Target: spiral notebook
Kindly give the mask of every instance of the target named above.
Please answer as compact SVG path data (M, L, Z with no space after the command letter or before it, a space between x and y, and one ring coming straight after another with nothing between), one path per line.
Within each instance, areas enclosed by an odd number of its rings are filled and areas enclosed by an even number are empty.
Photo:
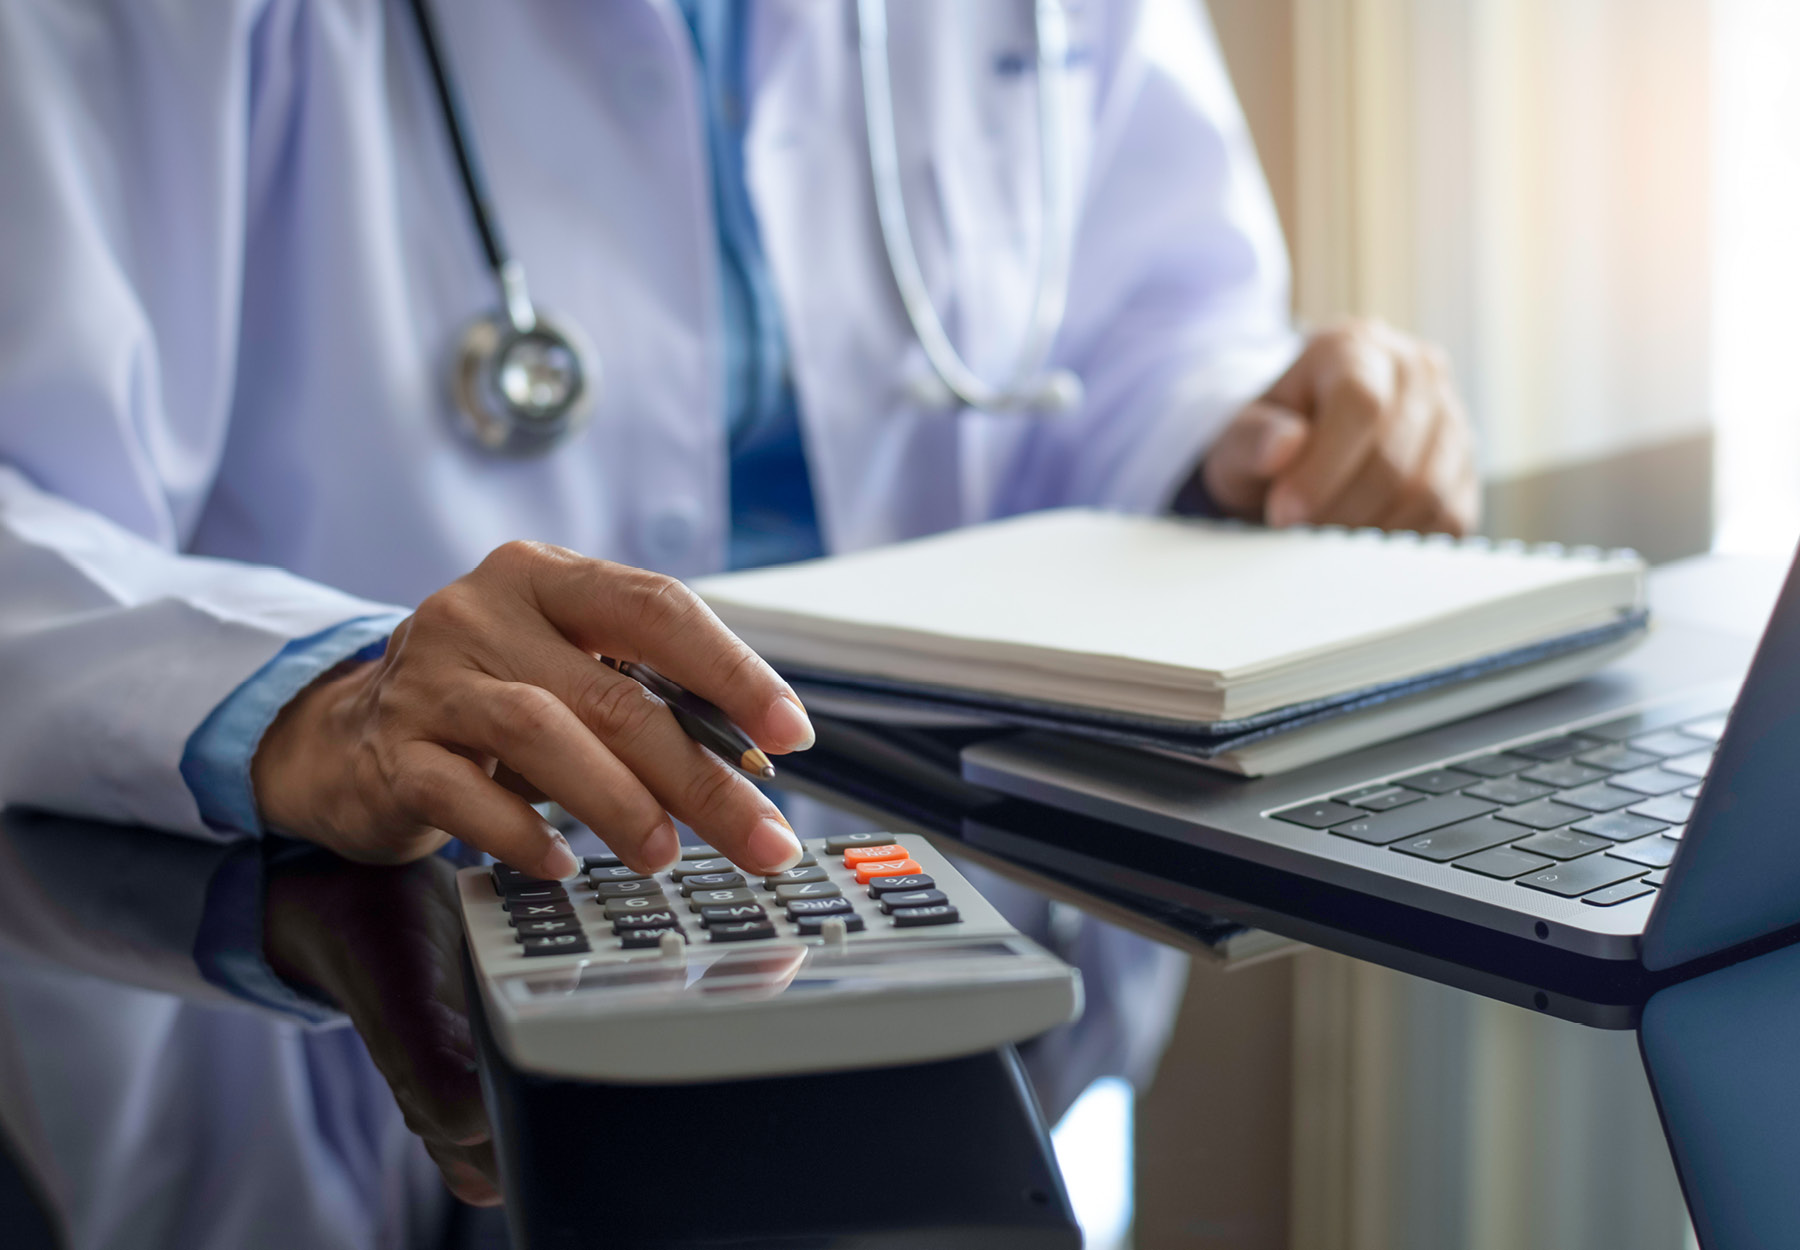
M1578 677L1638 637L1646 625L1644 564L1635 554L1322 528L1273 530L1235 524L1068 509L1037 513L850 555L702 579L694 585L722 619L802 689L897 712L1050 727L1210 756L1378 707L1462 693L1462 714Z

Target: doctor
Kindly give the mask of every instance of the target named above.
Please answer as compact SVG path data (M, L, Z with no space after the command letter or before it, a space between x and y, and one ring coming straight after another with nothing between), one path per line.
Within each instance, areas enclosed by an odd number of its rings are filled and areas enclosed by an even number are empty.
M788 863L797 847L774 805L683 738L662 710L590 654L644 658L723 706L771 752L804 748L812 730L792 693L674 580L724 567L848 550L1054 504L1204 508L1263 519L1463 530L1476 498L1468 433L1438 353L1379 326L1352 325L1300 342L1288 327L1284 249L1242 122L1200 11L1185 0L1079 4L1050 62L1030 3L909 0L886 17L886 92L870 94L872 5L822 0L481 4L436 0L426 29L409 0L238 0L230 5L0 2L0 800L219 839L277 829L368 861L417 858L454 836L528 871L560 872L570 851L525 800L554 796L637 866L673 858L673 815L754 871ZM516 445L484 436L478 406L500 392L553 408L577 361L586 421ZM61 1123L44 1147L77 1223L119 1156ZM476 377L458 364L473 323L565 335ZM1023 371L1024 401L978 409L957 401L932 322L971 376L1001 387ZM37 1027L106 1027L101 989L81 984L38 1008ZM247 952L199 954L222 982L277 1006L284 992ZM117 1079L151 1119L183 1096L141 1062ZM38 1120L52 1119L62 1073L31 1071ZM392 1232L392 1212L370 1199L367 1228ZM485 173L471 196L458 150Z

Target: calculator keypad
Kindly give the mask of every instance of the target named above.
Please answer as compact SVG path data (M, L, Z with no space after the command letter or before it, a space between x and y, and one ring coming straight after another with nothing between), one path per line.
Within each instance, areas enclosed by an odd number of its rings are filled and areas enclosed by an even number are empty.
M956 925L963 921L954 896L962 885L946 891L891 834L872 833L827 839L791 869L764 878L749 877L711 848L689 848L671 869L653 876L633 872L609 855L587 857L580 877L564 882L534 880L500 864L492 868L492 880L518 948L528 956L667 949L664 938L674 934L684 943L745 943L797 937L835 940L837 936Z

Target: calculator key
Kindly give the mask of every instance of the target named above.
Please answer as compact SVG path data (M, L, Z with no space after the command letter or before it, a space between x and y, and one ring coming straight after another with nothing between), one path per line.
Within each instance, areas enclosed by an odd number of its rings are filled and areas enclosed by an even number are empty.
M943 892L933 889L925 890L901 892L888 895L881 899L880 906L883 911L890 913L900 908L928 907L948 904L949 900Z
M1667 828L1666 824L1623 812L1614 812L1591 817L1571 826L1576 831L1606 838L1616 841L1626 841L1660 832Z
M711 941L720 943L762 940L777 936L777 931L772 921L764 920L709 925L708 930Z
M525 936L537 936L562 933L580 932L582 928L581 922L573 916L521 922L514 927L516 933L521 939Z
M1636 805L1629 809L1631 813L1671 824L1685 824L1691 816L1694 800L1678 795L1666 795Z
M1686 755L1707 745L1707 740L1673 730L1631 739L1629 744L1635 749L1662 757L1674 757Z
M1493 812L1496 804L1458 795L1445 795L1380 814L1360 814L1360 818L1331 828L1330 833L1377 845L1383 845Z
M680 880L679 887L682 896L690 896L698 890L712 890L737 888L747 886L746 878L740 873L734 872L726 873L698 874L688 876Z
M1529 828L1542 830L1555 828L1573 822L1588 814L1581 809L1561 804L1549 799L1545 799L1503 810L1496 814L1501 818Z
M886 894L898 891L906 891L937 888L935 880L925 873L873 878L868 884L869 897L878 898Z
M587 871L588 880L596 885L608 882L647 880L647 874L640 873L622 864L617 865L596 867Z
M615 919L624 915L639 914L669 908L671 905L664 895L656 894L604 900L603 909L608 919Z
M1603 855L1591 855L1586 858L1574 860L1518 879L1518 883L1529 888L1567 897L1575 897L1643 874L1643 868Z
M636 880L599 882L595 886L595 893L598 898L605 899L643 895L652 895L661 896L663 887L660 882L645 878Z
M1517 805L1547 796L1555 792L1554 787L1526 780L1520 777L1507 777L1487 781L1469 788L1464 792L1470 796L1505 805Z
M1276 819L1314 829L1321 829L1350 820L1362 814L1358 808L1334 801L1319 801L1271 813Z
M1657 763L1657 756L1637 751L1618 743L1612 743L1595 750L1582 753L1574 757L1578 763L1615 772L1628 771Z
M854 914L854 908L849 899L835 898L794 900L785 906L790 919L796 919L802 916L817 916Z
M1611 846L1608 840L1590 835L1577 833L1569 829L1558 829L1537 834L1514 843L1515 848L1528 853L1542 855L1559 860L1573 860Z
M891 844L893 835L891 833L877 832L863 832L833 836L826 839L825 848L827 855L836 856L853 847L871 845Z
M566 899L538 902L522 903L508 910L509 923L515 926L525 921L573 915L574 905Z
M1392 844L1391 850L1438 862L1444 862L1520 838L1520 831L1517 826L1497 821L1491 816L1483 816Z
M569 896L560 884L553 883L546 885L536 885L522 888L502 896L502 906L509 910L515 906L527 903L560 900L566 900Z
M853 914L807 916L795 917L793 921L799 936L817 936L827 922L835 919L843 923L847 932L859 932L865 929L865 922L861 916Z
M1468 772L1484 778L1491 778L1510 775L1531 767L1534 761L1523 756L1504 752L1458 761L1453 766L1460 771Z
M1454 867L1494 878L1510 879L1551 867L1555 861L1516 850L1506 845L1477 853L1455 861Z
M492 880L498 893L507 894L522 889L557 885L556 881L528 875L503 864L494 864L491 868Z
M808 898L835 898L841 895L840 887L834 883L827 881L808 882L783 884L775 888L775 896L778 903L784 904L795 899Z
M700 909L700 919L702 924L707 926L724 923L738 923L750 921L764 921L768 919L767 913L759 903L706 906Z
M680 928L680 919L672 907L666 906L648 911L622 915L613 918L613 929L616 934L632 929Z
M688 896L690 909L697 913L702 907L754 903L758 901L756 895L748 888L698 890Z
M1509 748L1509 752L1542 762L1564 759L1579 752L1601 746L1602 742L1573 735L1562 735Z
M896 927L924 927L959 923L960 917L956 907L948 905L895 909L892 913L892 918Z
M1642 794L1620 788L1607 782L1596 782L1585 786L1556 792L1556 801L1595 813L1609 812L1642 800Z
M1710 769L1714 753L1712 749L1708 748L1688 755L1669 758L1661 761L1661 767L1666 770L1684 774L1691 778L1703 778Z
M1560 789L1575 788L1604 778L1608 775L1604 770L1590 767L1569 761L1561 761L1536 766L1521 775L1524 779Z
M673 865L668 871L671 878L679 882L690 876L719 874L735 871L735 866L728 859L721 857L712 857L703 859L687 860Z
M1441 768L1424 771L1395 779L1394 784L1430 794L1442 794L1457 790L1479 779L1474 776L1454 768Z
M697 843L682 844L680 855L681 860L685 861L718 858L720 853L709 845Z
M1385 811L1422 800L1425 796L1418 792L1397 787L1388 786L1369 789L1352 796L1345 796L1345 801L1368 811Z
M559 934L536 936L523 936L519 939L525 956L540 956L586 952L592 949L582 933L563 933Z
M829 880L827 873L822 867L814 866L797 866L763 879L764 889L776 890L786 885L798 885L812 883L823 883Z
M843 854L843 863L846 868L853 869L860 863L882 861L906 858L908 853L903 845L889 843L859 846L846 849Z
M677 936L683 942L688 941L687 936L680 928L664 928L660 929L630 929L618 934L621 949L640 949L660 947L666 936L672 934Z
M1635 791L1641 795L1656 796L1675 792L1693 784L1693 776L1657 767L1650 767L1612 777L1610 781L1612 785Z
M609 852L587 855L582 858L584 871L600 868L621 866L622 860L618 856Z
M1654 893L1652 888L1640 879L1622 882L1582 896L1582 900L1585 904L1602 907L1612 906Z
M1667 868L1680 844L1677 840L1658 835L1653 835L1644 839L1615 846L1608 852L1615 857L1655 869Z
M856 867L856 883L865 886L875 877L917 874L921 872L921 866L910 858L898 861L884 862L865 862Z

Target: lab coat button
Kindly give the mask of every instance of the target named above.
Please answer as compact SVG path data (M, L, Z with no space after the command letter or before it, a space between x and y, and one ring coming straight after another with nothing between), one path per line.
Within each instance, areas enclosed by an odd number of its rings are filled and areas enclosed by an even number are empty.
M699 526L694 515L688 510L668 509L652 516L646 528L646 541L652 555L659 560L667 560L686 554L694 543Z

